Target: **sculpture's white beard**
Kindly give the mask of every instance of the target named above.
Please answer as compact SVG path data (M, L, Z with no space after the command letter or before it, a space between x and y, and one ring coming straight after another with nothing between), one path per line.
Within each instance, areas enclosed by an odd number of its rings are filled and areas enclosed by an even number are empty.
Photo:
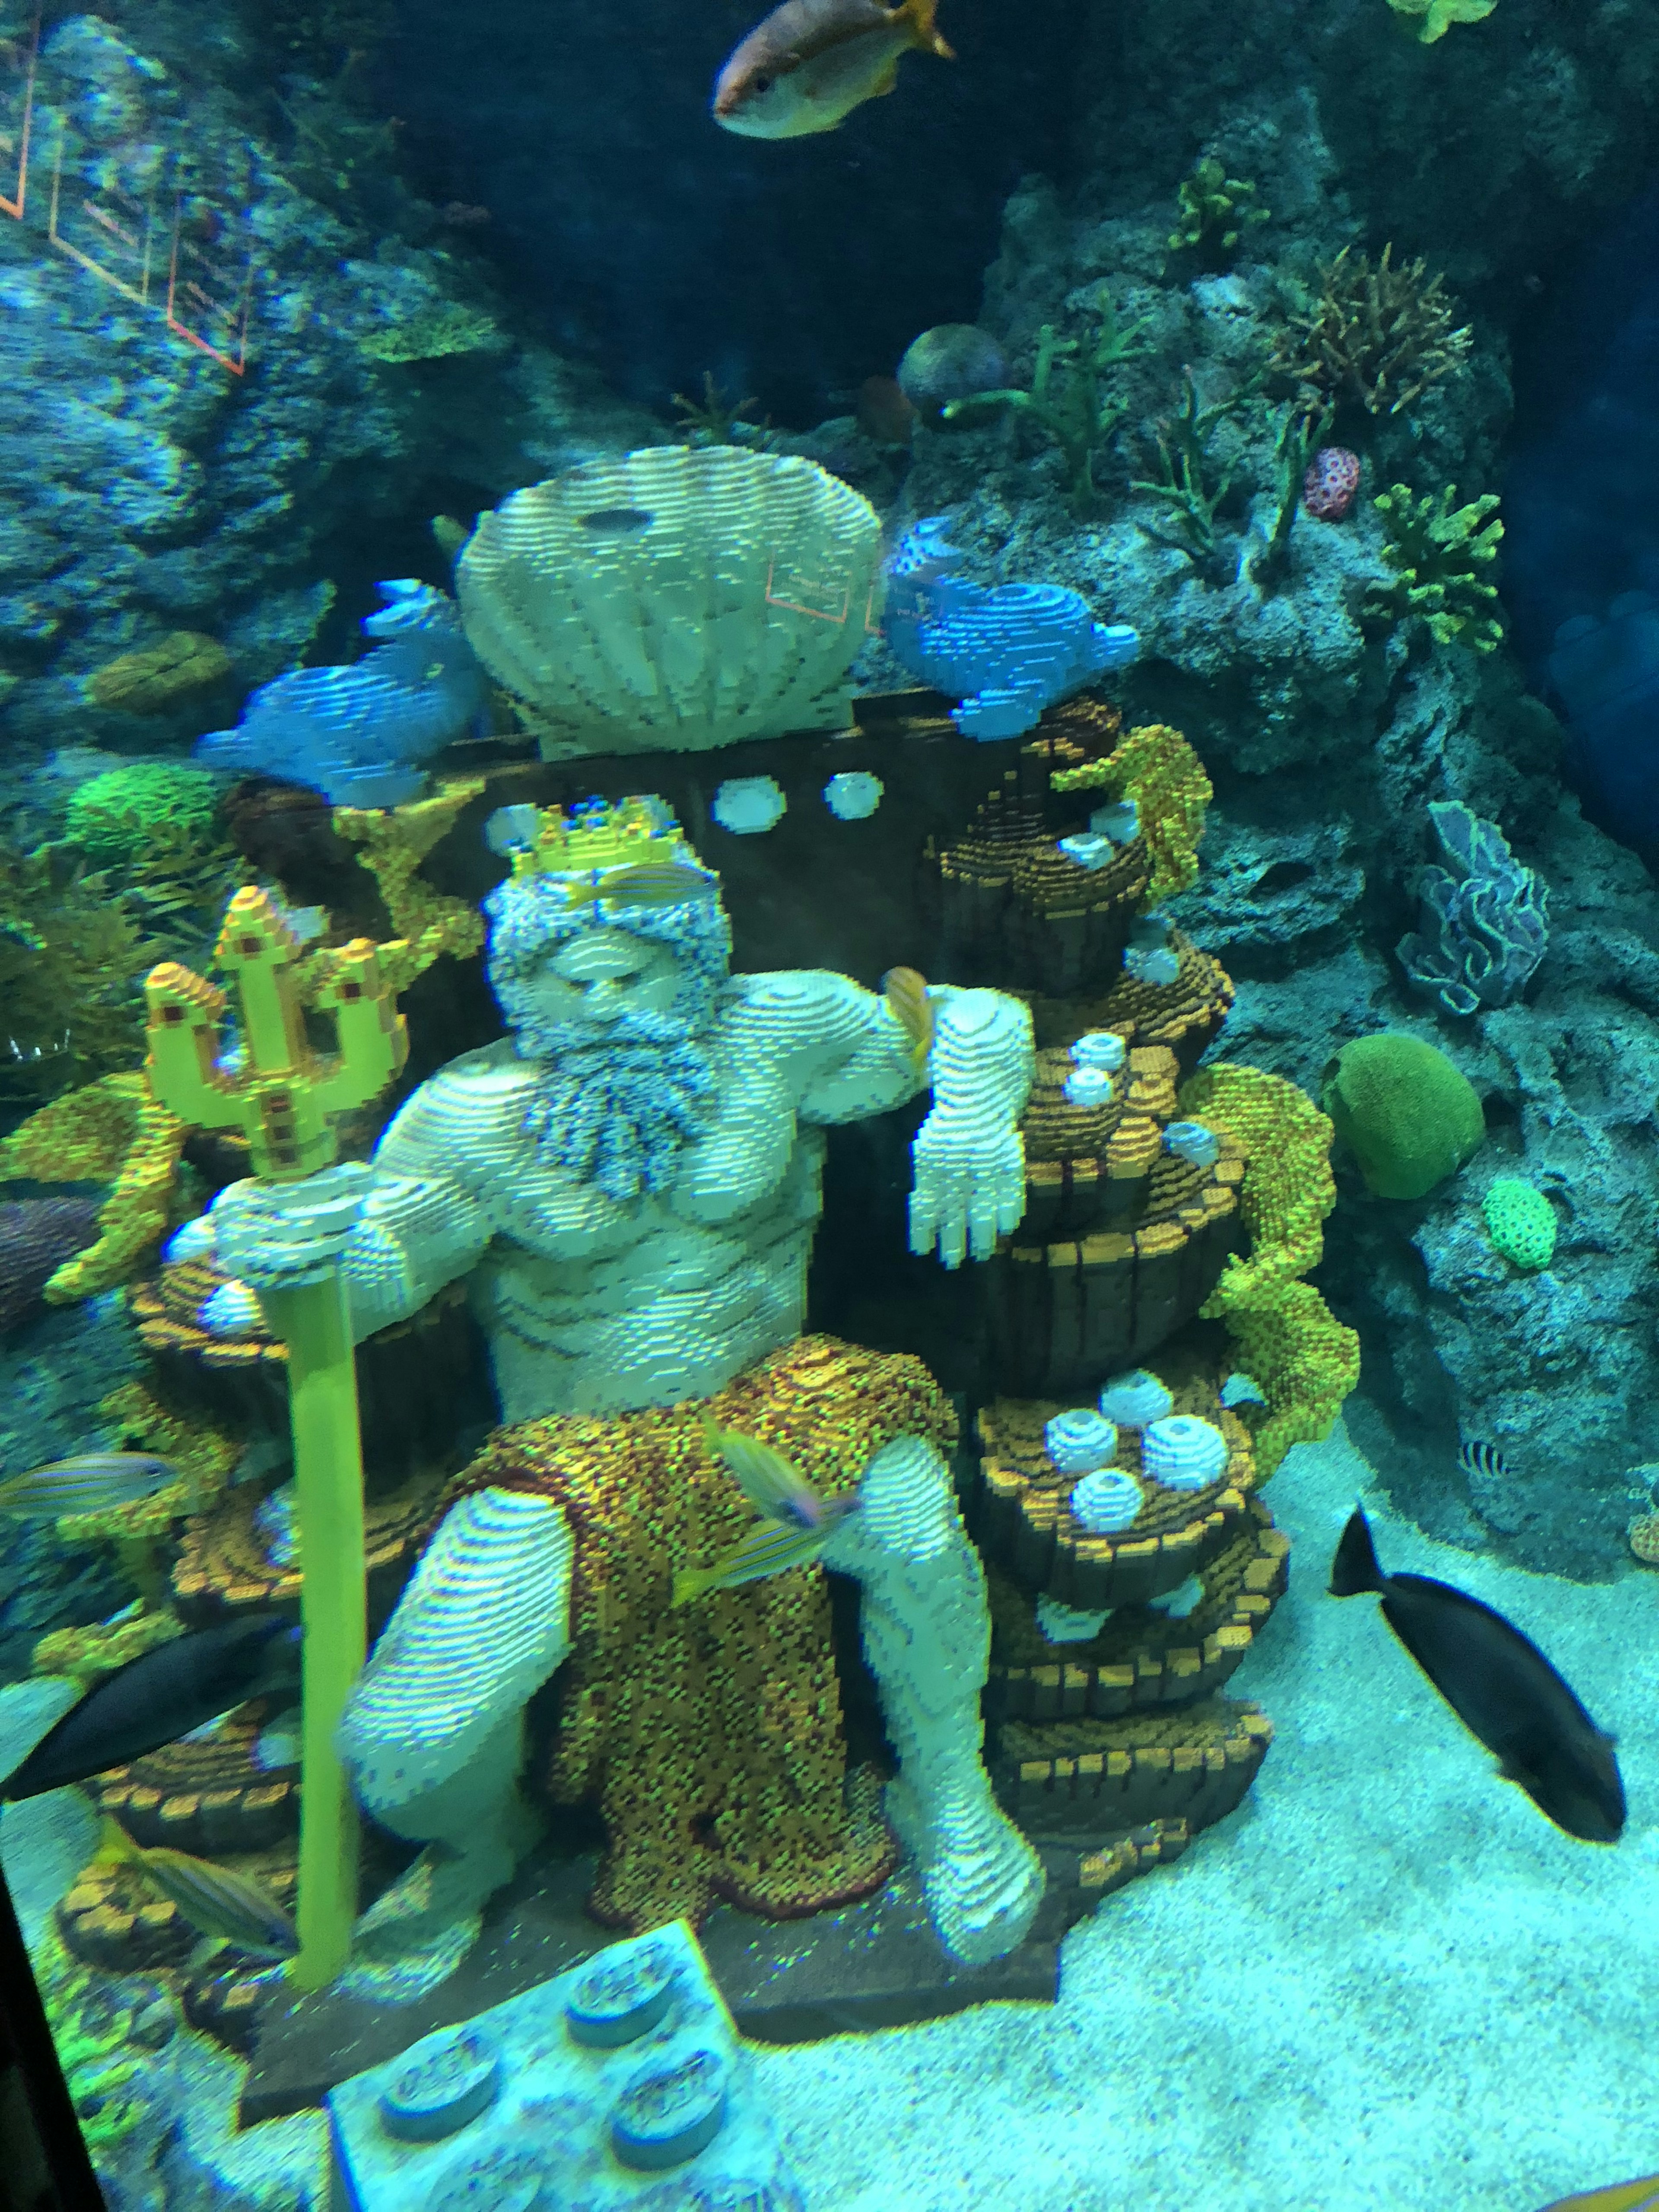
M714 1071L696 1024L679 1015L629 1011L598 1030L587 1022L528 1019L515 1024L517 1050L523 1058L548 1063L523 1121L544 1164L594 1185L618 1202L664 1189L672 1180L681 1147L707 1128L714 1101Z

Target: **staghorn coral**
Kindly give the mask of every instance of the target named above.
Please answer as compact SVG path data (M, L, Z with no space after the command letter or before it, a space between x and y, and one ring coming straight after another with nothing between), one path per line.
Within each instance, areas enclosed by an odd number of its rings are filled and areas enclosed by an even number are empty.
M1237 461L1217 461L1210 444L1219 425L1235 416L1254 394L1256 379L1253 377L1219 401L1201 405L1192 370L1184 368L1178 408L1153 424L1156 476L1132 479L1129 489L1156 500L1164 510L1164 526L1138 525L1150 539L1183 553L1201 568L1211 562L1218 549L1216 517L1231 489Z
M1462 365L1470 349L1471 329L1455 325L1455 311L1438 274L1430 278L1423 260L1396 268L1389 244L1376 263L1346 246L1321 273L1319 293L1307 297L1283 329L1269 364L1269 374L1293 383L1313 398L1334 405L1355 401L1372 416L1397 414L1431 386Z
M1397 623L1420 617L1437 643L1465 642L1479 653L1495 649L1503 635L1497 587L1476 573L1495 561L1504 526L1497 519L1498 495L1486 494L1457 508L1455 486L1447 486L1438 497L1416 497L1407 485L1396 484L1372 502L1395 528L1382 556L1393 580L1370 585L1363 612L1369 620Z
M0 1176L51 1182L113 1182L97 1214L97 1240L63 1261L45 1285L44 1296L50 1304L66 1304L96 1293L124 1280L168 1227L175 1175L185 1126L154 1099L142 1070L107 1076L40 1109L0 1146Z
M1197 853L1213 787L1182 733L1164 725L1146 725L1128 732L1105 757L1054 773L1050 787L1056 792L1103 789L1138 805L1142 835L1152 859L1152 871L1146 897L1151 906L1191 886L1198 874Z

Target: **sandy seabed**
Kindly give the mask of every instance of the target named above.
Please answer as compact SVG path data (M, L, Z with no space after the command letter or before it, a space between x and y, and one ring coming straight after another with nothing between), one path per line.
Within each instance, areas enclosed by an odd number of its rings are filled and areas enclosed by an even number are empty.
M1292 1542L1289 1591L1229 1686L1271 1714L1276 1737L1250 1799L1179 1860L1109 1899L1066 1941L1056 2006L993 2004L939 2022L756 2055L811 2212L1534 2212L1563 2195L1659 2170L1659 1575L1636 1567L1613 1583L1588 1586L1523 1571L1434 1542L1386 1510L1372 1472L1340 1430L1325 1445L1297 1447L1273 1479L1267 1500ZM1542 1647L1619 1744L1631 1815L1617 1847L1587 1845L1553 1828L1463 1729L1392 1636L1374 1599L1332 1600L1324 1589L1336 1540L1356 1498L1367 1505L1383 1568L1439 1576L1497 1607Z

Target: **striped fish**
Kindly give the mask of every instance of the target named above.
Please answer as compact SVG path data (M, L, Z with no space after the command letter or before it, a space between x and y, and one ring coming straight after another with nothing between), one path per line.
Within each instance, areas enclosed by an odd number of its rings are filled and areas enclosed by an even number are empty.
M752 1580L766 1578L811 1563L825 1547L842 1514L826 1510L817 1527L803 1528L768 1518L758 1519L738 1543L706 1569L678 1569L674 1575L672 1604L675 1607L693 1601L708 1591L730 1589ZM855 1501L848 1501L844 1511Z
M88 1453L44 1465L0 1483L0 1514L21 1517L56 1518L69 1515L106 1510L150 1497L181 1479L179 1469L163 1457L145 1452Z
M925 979L915 969L901 966L888 970L880 981L886 1007L899 1024L909 1042L913 1065L918 1075L925 1072L933 1038L934 1013Z
M258 1882L222 1865L171 1850L139 1848L114 1820L106 1817L97 1863L131 1865L174 1905L181 1917L212 1945L223 1944L270 1962L295 1957L299 1948L298 1931L289 1914Z
M705 1413L702 1423L705 1443L711 1455L724 1463L757 1511L788 1528L815 1529L823 1517L823 1506L808 1481L786 1456L760 1440L736 1430L722 1429Z
M604 902L654 909L696 902L717 896L718 885L715 877L688 864L671 861L647 861L597 872L589 883L568 889L566 904L571 908Z
M1501 1453L1493 1446L1480 1439L1462 1443L1458 1455L1458 1464L1464 1474L1471 1478L1508 1479L1510 1471Z

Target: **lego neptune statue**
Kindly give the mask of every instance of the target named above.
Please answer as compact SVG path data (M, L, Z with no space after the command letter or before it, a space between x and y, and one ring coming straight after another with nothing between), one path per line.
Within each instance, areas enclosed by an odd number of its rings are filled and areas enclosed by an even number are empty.
M598 1795L611 1846L591 1909L623 1926L703 1911L715 1893L775 1914L805 1911L877 1887L892 1863L889 1826L915 1856L933 1926L947 1951L970 1963L1005 1955L1026 1933L1042 1893L1040 1860L994 1802L981 1759L980 1701L989 1648L984 1579L956 1509L947 1459L951 1410L919 1362L804 1334L807 1255L820 1209L823 1126L877 1115L931 1087L933 1105L915 1141L910 1243L950 1266L989 1255L1024 1202L1019 1122L1033 1069L1028 1012L995 991L936 987L877 995L828 970L732 975L719 885L656 799L503 810L491 826L513 871L488 899L489 975L511 1034L450 1063L414 1092L357 1176L362 1199L342 1263L356 1339L409 1314L463 1275L488 1341L504 1425L463 1477L349 1702L337 1741L361 1801L393 1832L428 1846L372 1917L446 1972L536 1831L520 1788L526 1702L562 1669L553 1796ZM860 1582L862 1640L900 1762L878 1819L845 1802L823 1577L781 1571L807 1555ZM220 1265L263 1292L306 1269L304 1214L289 1186L241 1182L213 1211ZM799 1472L809 1530L764 1526L710 1443L734 1434Z

